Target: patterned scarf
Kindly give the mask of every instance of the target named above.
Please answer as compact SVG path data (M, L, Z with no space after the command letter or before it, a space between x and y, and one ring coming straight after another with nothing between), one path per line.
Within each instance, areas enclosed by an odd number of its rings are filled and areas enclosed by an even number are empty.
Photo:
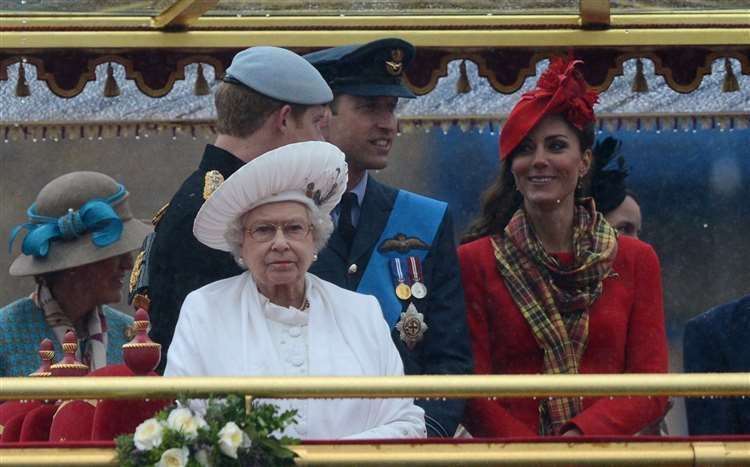
M87 323L83 327L76 328L69 318L63 311L46 284L40 284L37 289L30 297L35 304L43 310L46 323L52 330L61 346L64 341L64 336L67 331L74 330L78 339L78 349L76 353L76 359L89 366L91 371L107 365L107 328L105 316L100 306L88 315Z
M491 238L498 267L514 301L529 324L540 348L544 351L543 370L545 374L577 374L582 356L586 348L589 329L589 308L602 292L604 279L614 274L611 268L617 252L617 233L595 209L593 200L587 199L575 208L573 226L574 261L566 268L553 256L546 252L534 233L523 209L517 210L505 229L504 235L496 235ZM539 407L540 417L540 435L557 435L562 426L582 410L582 401L578 398L552 398L541 402Z

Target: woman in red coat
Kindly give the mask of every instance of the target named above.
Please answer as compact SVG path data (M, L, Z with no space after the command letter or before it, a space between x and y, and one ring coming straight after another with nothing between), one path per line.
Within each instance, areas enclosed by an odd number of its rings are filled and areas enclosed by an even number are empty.
M590 169L594 136L593 106L598 96L588 88L576 66L582 62L555 58L532 91L525 94L512 111L500 135L501 172L497 180L484 195L480 217L473 223L459 252L477 374L662 373L668 369L659 260L650 245L618 234L595 209L592 199L578 197L581 181ZM554 398L476 399L467 406L465 425L474 436L497 437L552 435L631 435L663 417L666 398L594 398L562 397Z

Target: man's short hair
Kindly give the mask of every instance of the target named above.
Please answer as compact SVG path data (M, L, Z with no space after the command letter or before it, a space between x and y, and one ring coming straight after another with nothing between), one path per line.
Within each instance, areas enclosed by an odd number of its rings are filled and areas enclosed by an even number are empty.
M268 117L285 105L290 105L294 119L299 122L302 116L311 106L286 103L259 93L245 86L223 82L221 82L215 94L215 104L217 112L217 133L240 138L248 137L262 127Z

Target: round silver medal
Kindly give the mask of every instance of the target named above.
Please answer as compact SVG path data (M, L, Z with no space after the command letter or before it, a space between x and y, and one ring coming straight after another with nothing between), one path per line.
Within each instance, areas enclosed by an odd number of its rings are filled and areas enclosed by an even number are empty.
M423 283L419 282L414 282L411 286L411 291L413 296L418 299L422 299L426 297L427 293L427 289L425 285Z

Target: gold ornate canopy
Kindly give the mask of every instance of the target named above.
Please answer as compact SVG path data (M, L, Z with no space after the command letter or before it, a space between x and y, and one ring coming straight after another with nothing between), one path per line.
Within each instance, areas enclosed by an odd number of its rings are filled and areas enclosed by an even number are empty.
M102 63L119 63L125 67L127 78L135 81L140 91L152 97L166 96L189 63L213 64L219 76L239 49L258 44L285 46L301 52L329 46L360 42L388 36L404 37L418 46L418 55L406 75L416 93L427 94L446 73L448 61L464 58L474 61L495 90L509 94L519 89L526 77L534 73L535 63L553 54L572 53L586 60L585 74L590 84L601 91L609 87L615 77L623 73L623 62L632 58L649 58L671 88L680 92L692 92L711 69L711 62L722 57L738 59L741 73L750 76L750 0L536 0L524 1L502 0L320 0L316 1L160 0L126 2L117 0L0 0L0 82L9 79L7 68L21 61L37 66L37 75L57 96L72 97L80 93L87 82L95 79L95 67Z

